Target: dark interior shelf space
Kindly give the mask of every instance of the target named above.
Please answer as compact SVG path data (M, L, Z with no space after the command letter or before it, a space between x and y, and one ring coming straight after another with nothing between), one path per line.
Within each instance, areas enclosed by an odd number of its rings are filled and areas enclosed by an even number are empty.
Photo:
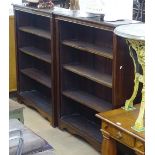
M107 74L97 72L97 71L84 66L77 64L79 65L75 64L77 65L68 64L70 65L64 65L63 68L69 71L77 74L84 77L96 82L103 85L108 87L111 88L112 88L112 76Z
M106 58L113 59L112 51L113 50L107 47L100 47L96 45L90 43L74 40L65 40L61 43L64 45L75 48L76 49L77 49L91 53L101 56L105 57Z
M70 91L66 90L68 91L63 91L62 94L67 97L72 99L73 100L74 100L92 109L98 112L101 112L106 111L112 109L113 105L112 107L112 104L105 101L99 98L87 93L87 92L82 91L78 91L72 90L74 91Z
M25 32L39 36L47 39L51 39L51 33L45 30L30 26L23 26L18 28L20 29L18 30Z
M65 124L65 126L68 126L72 128L78 132L80 136L87 138L89 137L92 140L94 140L101 144L102 140L102 135L100 131L100 125L95 124L94 122L89 120L85 117L79 114L73 114L68 116L64 116L61 118L61 122Z
M39 69L31 68L25 68L27 69L22 69L21 72L22 73L27 76L36 81L44 85L49 88L51 88L51 82L50 77L41 71L37 70Z
M48 52L42 50L35 47L23 47L19 49L20 51L26 54L36 58L44 61L48 63L51 63L51 57L50 53L46 53Z
M37 109L37 110L42 111L51 117L52 113L52 107L50 103L50 99L49 98L45 96L41 93L40 92L35 90L30 90L32 91L25 91L20 93L20 96L23 97L24 100L28 100L28 103L30 103L30 105Z

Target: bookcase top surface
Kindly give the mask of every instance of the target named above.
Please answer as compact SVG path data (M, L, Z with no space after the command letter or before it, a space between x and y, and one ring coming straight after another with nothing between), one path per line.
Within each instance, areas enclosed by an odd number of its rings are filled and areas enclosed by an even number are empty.
M100 14L85 13L80 11L71 10L67 9L61 9L55 8L53 12L54 15L55 13L55 17L60 20L64 20L72 22L80 21L82 22L86 22L102 26L107 26L113 30L116 27L120 25L124 25L134 23L136 23L140 21L130 20L123 20L109 21L99 20L102 18Z
M22 4L20 3L15 3L17 4L13 4L14 10L19 10L20 11L29 13L43 16L50 17L54 9L40 9L36 7L25 6L27 5L23 3Z
M35 7L26 6L25 4L13 4L14 8L14 10L19 10L25 12L34 14L39 15L50 17L52 17L52 14L54 14L56 18L57 19L72 22L77 23L84 22L83 24L85 24L85 22L92 24L93 26L93 24L102 26L106 26L110 28L110 30L112 30L116 27L120 25L128 24L133 23L137 23L137 21L131 20L126 20L108 21L102 21L100 20L101 16L98 14L85 13L83 12L72 10L67 9L58 7L56 5L54 8L50 9L39 9Z

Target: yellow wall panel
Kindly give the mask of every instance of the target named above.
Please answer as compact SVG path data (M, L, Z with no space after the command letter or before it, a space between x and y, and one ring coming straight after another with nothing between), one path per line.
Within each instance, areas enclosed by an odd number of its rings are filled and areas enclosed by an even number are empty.
M16 75L16 60L15 45L15 37L14 22L14 16L9 16L9 90L10 92L15 91L17 90Z

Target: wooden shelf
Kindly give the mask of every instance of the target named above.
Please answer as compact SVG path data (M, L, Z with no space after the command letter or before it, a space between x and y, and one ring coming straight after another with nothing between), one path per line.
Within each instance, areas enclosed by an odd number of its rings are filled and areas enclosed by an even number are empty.
M100 131L100 125L98 125L93 122L89 120L83 116L79 114L72 114L74 115L64 116L60 119L61 123L63 123L62 127L65 128L70 127L67 129L72 128L74 131L75 129L74 133L81 136L87 140L91 140L89 141L90 143L93 139L93 141L97 141L99 145L101 145L102 139L102 135Z
M94 96L83 91L77 91L73 90L75 91L63 91L62 94L67 97L72 99L73 100L74 100L92 109L98 111L96 112L101 112L106 111L112 109L113 106L111 106L113 105L101 99Z
M105 57L106 58L113 59L112 50L113 49L103 47L99 47L90 43L84 42L73 40L65 40L61 43L64 45L78 49L84 51L95 54L101 56Z
M51 88L51 81L49 76L42 72L37 69L33 68L29 68L25 69L22 69L21 72L22 73L27 76L36 81L44 85L49 88Z
M19 27L19 30L25 32L36 35L37 36L39 36L47 39L51 39L51 33L45 30L36 28L37 27L27 26L26 26Z
M51 63L51 58L50 53L47 53L47 52L34 47L23 47L19 49L20 51L26 54L41 60L47 62L47 63Z
M63 68L71 72L75 73L79 75L87 78L98 83L108 87L111 88L112 88L112 76L111 76L107 74L100 73L95 70L93 70L84 66L80 65L64 65Z
M45 114L43 115L45 115L50 118L52 114L52 107L50 103L50 99L45 96L39 92L35 90L32 90L30 91L21 92L20 94L20 97L24 98L22 99L27 101L29 102L25 102L29 104L28 105L33 107L39 111L40 112Z
M21 5L15 5L14 10L15 19L16 27L16 37L17 61L18 66L17 69L17 75L19 79L17 89L18 90L17 94L19 102L23 103L31 107L36 109L43 117L47 118L52 126L55 127L58 125L57 106L55 100L55 93L53 93L57 86L52 82L58 83L53 78L56 71L53 70L53 64L54 66L53 60L55 56L55 52L54 48L55 40L53 37L55 33L52 21L51 22L52 16L52 11L45 9L36 9L32 7L29 7Z

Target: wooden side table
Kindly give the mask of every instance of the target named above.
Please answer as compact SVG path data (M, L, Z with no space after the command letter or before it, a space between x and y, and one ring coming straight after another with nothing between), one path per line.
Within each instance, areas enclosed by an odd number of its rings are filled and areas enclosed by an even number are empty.
M23 112L24 106L21 105L12 100L10 100L9 103L9 119L17 119L23 123L24 125L24 119Z
M102 126L101 131L103 135L102 150L102 155L117 155L116 141L120 142L121 143L134 150L137 155L144 155L145 153L145 145L144 132L137 132L131 128L134 124L137 118L139 112L140 104L136 104L138 105L135 105L136 109L132 111L126 111L122 109L123 108L113 110L106 112L104 112L97 114L97 118L98 116L102 121Z

